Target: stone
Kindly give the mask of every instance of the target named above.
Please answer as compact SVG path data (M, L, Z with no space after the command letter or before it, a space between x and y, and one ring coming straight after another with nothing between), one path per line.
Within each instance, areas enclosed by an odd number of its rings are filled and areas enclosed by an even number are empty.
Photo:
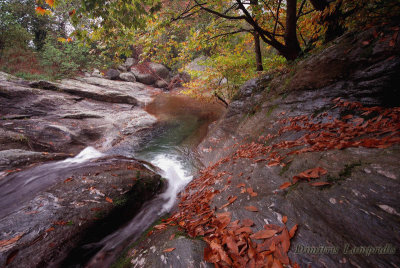
M118 80L119 78L120 72L118 70L114 69L109 69L106 74L106 77L111 80Z
M136 82L136 78L134 74L130 72L123 72L125 73L121 73L119 76L121 80L129 82Z
M127 67L123 65L120 65L116 68L120 71L123 72L127 72L128 70L128 68Z
M142 72L140 71L136 68L132 67L131 70L131 71L134 75L136 78L137 82L139 82L147 85L151 85L155 83L157 79L156 78L154 75L147 73Z
M101 73L98 69L94 69L91 75L92 76L96 77L103 78L102 74Z
M156 77L157 75L160 79L161 78L165 79L169 77L169 69L165 66L161 64L152 62L147 66L155 73Z
M164 80L157 80L154 85L155 87L160 88L166 88L168 87L168 83Z
M137 60L133 58L127 58L124 64L123 65L128 71L133 65L137 64Z

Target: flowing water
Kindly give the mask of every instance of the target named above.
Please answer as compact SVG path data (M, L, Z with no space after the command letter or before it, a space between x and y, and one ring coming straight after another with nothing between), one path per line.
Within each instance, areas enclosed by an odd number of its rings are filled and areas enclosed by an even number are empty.
M147 161L156 167L148 166L168 180L168 186L164 192L145 204L134 218L116 231L105 237L99 237L98 242L82 245L68 254L63 261L56 261L55 266L90 267L108 267L118 256L123 249L140 236L142 232L146 229L163 214L171 210L175 203L177 194L191 181L199 166L194 149L205 136L209 124L217 119L224 109L219 105L198 102L188 98L166 94L159 94L145 109L159 119L154 135L138 148L125 144L117 150L112 149L107 152L100 152L89 146L76 156L62 161L43 164L17 173L0 180L0 187L2 194L0 198L0 218L4 217L15 210L25 202L41 191L58 182L65 172L81 168L89 161L120 151L124 155Z
M188 98L168 95L160 95L148 106L146 110L157 117L163 126L161 131L155 136L144 146L140 149L134 152L134 157L140 159L145 160L149 162L160 169L159 173L169 182L166 191L144 205L141 210L129 223L122 227L117 231L106 237L97 243L85 246L89 248L96 248L97 253L90 261L86 267L108 267L116 258L121 251L131 242L138 238L141 234L146 229L163 214L169 211L175 203L177 194L191 181L200 164L197 160L194 149L206 134L209 124L213 121L217 119L222 112L221 106L196 102Z

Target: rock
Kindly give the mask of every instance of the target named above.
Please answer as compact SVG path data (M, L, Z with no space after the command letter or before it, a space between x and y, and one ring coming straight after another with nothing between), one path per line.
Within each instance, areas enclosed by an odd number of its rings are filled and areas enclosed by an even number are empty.
M114 69L109 69L106 74L106 77L111 80L118 80L119 78L120 72L118 70Z
M156 78L154 75L147 73L142 72L137 69L138 68L133 67L132 66L131 71L135 76L137 81L144 84L149 85L151 85L155 83L157 79Z
M128 70L128 68L127 67L123 65L120 65L116 68L120 71L123 72L127 72Z
M127 58L124 64L123 65L128 71L133 65L137 64L137 60L133 58Z
M160 88L166 88L168 87L168 83L164 80L157 80L155 84L154 85L155 87Z
M94 69L91 75L91 76L96 77L103 78L102 74L101 73L98 69Z
M4 263L14 252L18 252L13 259L12 267L24 267L53 266L54 262L58 263L55 267L64 267L61 263L66 254L81 243L92 243L91 237L102 237L106 232L115 231L118 226L124 223L125 217L133 217L139 210L143 203L155 196L163 188L163 181L160 176L149 170L145 166L134 159L122 157L106 157L78 164L63 162L51 163L7 176L1 179L3 183L13 179L13 184L7 183L1 185L2 193L0 204L0 229L8 231L0 234L1 241L9 239L19 234L23 234L17 241L1 248L0 255L0 262ZM40 179L40 183L35 183L35 188L30 184L21 187L27 178L35 178ZM22 196L19 202L11 202L8 192ZM23 176L24 172L32 176ZM132 175L137 179L132 181Z
M186 65L185 69L187 72L194 71L205 71L207 67L203 62L207 60L209 58L205 56L201 56L195 59L187 65Z
M158 63L156 63L151 62L148 66L151 70L152 71L160 78L167 79L169 76L169 69L163 65Z
M123 73L122 73L119 75L120 79L128 82L136 82L136 78L134 74L130 72L125 72Z
M171 90L175 88L179 88L183 86L184 83L186 83L190 82L191 77L190 76L187 72L180 72L171 79L171 81L168 86L169 90Z

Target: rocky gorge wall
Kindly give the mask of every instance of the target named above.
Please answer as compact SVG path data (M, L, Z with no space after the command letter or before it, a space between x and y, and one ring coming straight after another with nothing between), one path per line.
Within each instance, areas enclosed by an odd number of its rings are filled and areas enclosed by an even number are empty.
M249 267L281 267L285 265L296 267L397 267L400 260L399 250L400 242L399 172L400 112L399 106L400 64L398 28L369 28L361 33L349 33L330 43L320 51L300 61L284 74L265 76L247 82L221 119L210 127L207 136L197 149L206 168L183 191L177 211L153 229L126 253L124 267L207 267L214 263L218 266Z

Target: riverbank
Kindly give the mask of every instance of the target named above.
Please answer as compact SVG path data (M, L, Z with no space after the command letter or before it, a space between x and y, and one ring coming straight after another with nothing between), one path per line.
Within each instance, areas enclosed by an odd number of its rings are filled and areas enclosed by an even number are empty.
M223 266L246 267L261 267L268 264L274 267L290 266L333 267L382 267L395 266L399 261L399 186L399 90L399 37L392 46L393 29L371 29L358 33L349 33L327 45L325 49L300 61L286 73L250 80L243 86L223 117L213 125L198 149L206 168L189 184L181 195L179 207L169 218L149 231L148 235L127 251L122 267L211 267L212 263ZM349 254L349 248L361 248L359 246L396 248L395 252L387 249L386 254ZM373 38L376 31L383 32L385 39ZM311 252L301 252L301 248L310 248ZM321 253L311 251L322 246ZM337 253L329 253L337 248Z
M112 233L131 221L146 201L153 199L159 194L158 203L151 207L147 203L145 211L150 211L143 226L154 221L161 212L167 212L174 202L176 194L191 180L191 173L195 168L191 163L191 149L198 144L204 135L208 125L219 116L218 107L211 108L212 112L203 112L213 105L190 101L185 97L162 94L162 90L132 82L115 81L92 77L86 77L56 82L29 82L1 73L0 96L1 115L0 128L0 160L1 174L0 187L2 191L0 228L1 232L0 263L12 266L82 265L90 260L95 253L103 248L108 252L108 247L121 247L143 231L140 225L135 232L124 233L124 237L117 237ZM111 254L110 262L116 257ZM111 252L119 253L115 248ZM162 168L154 167L152 163Z

